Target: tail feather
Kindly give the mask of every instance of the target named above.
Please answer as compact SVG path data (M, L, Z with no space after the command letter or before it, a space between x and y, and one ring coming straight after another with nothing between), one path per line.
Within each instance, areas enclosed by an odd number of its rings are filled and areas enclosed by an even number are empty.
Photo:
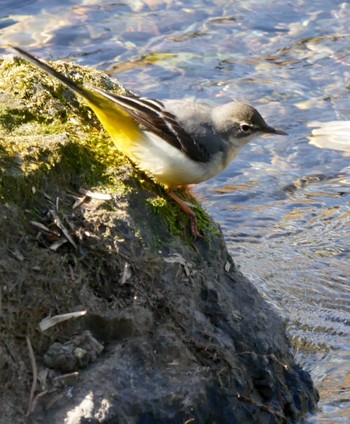
M47 64L41 61L19 47L9 46L13 49L26 60L60 81L75 93L82 96L95 113L102 124L111 137L116 143L120 151L130 157L133 157L133 147L135 140L141 139L141 132L137 123L129 114L109 98L110 96L102 90L92 88L86 89L80 86L67 77L63 75Z
M58 80L65 85L74 92L78 94L90 102L92 99L92 95L85 89L76 84L70 79L66 77L57 71L47 64L41 61L22 49L11 45L10 47L19 53L20 57L21 56L34 65L38 67L46 72Z

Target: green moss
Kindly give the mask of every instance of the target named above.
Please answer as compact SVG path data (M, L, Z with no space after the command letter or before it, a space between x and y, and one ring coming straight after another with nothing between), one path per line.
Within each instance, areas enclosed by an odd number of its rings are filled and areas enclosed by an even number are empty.
M160 215L165 218L171 234L178 236L180 235L192 243L193 238L189 230L190 226L190 218L183 213L175 202L163 191L162 195L158 195L147 200L155 214ZM218 229L214 227L211 219L194 198L182 190L178 189L176 193L179 197L188 202L192 209L196 213L198 229L201 234L214 233L219 233Z
M161 216L165 219L169 228L170 233L174 235L178 236L184 233L184 228L186 228L189 221L185 214L181 213L177 205L170 199L166 199L166 193L162 196L158 196L151 198L147 199L147 201L150 205L153 211L156 215Z
M147 202L151 205L155 212L156 212L167 206L167 201L162 197L158 196L153 198L147 199Z
M0 124L6 131L10 133L15 128L33 119L33 114L28 110L22 109L24 110L12 109L4 109L0 110Z
M113 143L101 128L96 118L87 106L81 105L72 93L56 81L25 62L17 59L0 61L1 79L1 87L5 90L1 93L0 122L0 198L4 201L16 201L21 198L27 198L32 191L29 187L35 187L36 191L44 190L53 192L57 186L63 183L73 185L73 187L92 186L116 188L119 193L125 192L126 188L121 179L120 173L115 169L128 161L117 150ZM75 74L71 77L82 79L82 73L75 72L65 65L61 65L61 71ZM86 71L91 81L95 78L99 81L104 79L99 73ZM118 84L109 85L119 88Z
M200 204L196 201L195 203L195 207L193 209L195 212L197 217L198 223L198 227L201 233L205 235L206 234L210 234L213 236L219 236L220 232L220 231L217 225L213 222L211 217L207 214ZM209 242L209 238L205 238L208 240Z

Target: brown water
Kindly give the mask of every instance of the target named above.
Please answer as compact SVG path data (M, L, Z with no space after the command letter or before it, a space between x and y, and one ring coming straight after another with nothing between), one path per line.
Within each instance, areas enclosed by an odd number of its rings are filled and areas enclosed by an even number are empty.
M0 0L0 41L21 45L42 58L65 59L106 70L137 93L158 98L173 98L192 96L218 104L234 98L247 101L256 106L270 124L288 131L290 137L274 137L258 140L245 147L230 169L215 179L196 187L196 192L212 216L222 224L231 253L243 271L288 321L288 328L300 363L310 371L321 395L320 412L309 419L310 423L350 423L350 207L350 173L349 162L350 140L350 123L338 121L350 121L350 3L338 1L249 1L200 0L185 2L168 0L100 1ZM310 145L311 123L316 121L337 123L327 128Z

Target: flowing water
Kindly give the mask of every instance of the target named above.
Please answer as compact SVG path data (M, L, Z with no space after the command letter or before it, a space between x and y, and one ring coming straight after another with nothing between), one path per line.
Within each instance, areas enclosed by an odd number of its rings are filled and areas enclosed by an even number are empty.
M1 46L9 42L26 48L41 58L64 59L105 70L138 94L159 98L176 98L191 96L217 104L233 99L245 100L256 106L271 125L288 131L289 137L276 136L257 140L246 146L230 168L218 177L193 189L212 216L221 223L234 260L288 322L288 328L299 362L310 371L321 396L320 411L308 419L310 423L350 423L350 417L350 175L349 161L350 141L350 2L319 0L315 1L249 0L245 1L203 0L186 1L164 0L99 1L95 0L0 0L0 53L7 53Z

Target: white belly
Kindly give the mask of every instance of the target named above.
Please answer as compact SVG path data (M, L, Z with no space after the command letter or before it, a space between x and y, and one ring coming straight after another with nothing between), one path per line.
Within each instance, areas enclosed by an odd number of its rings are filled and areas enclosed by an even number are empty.
M159 137L152 133L144 132L144 138L133 150L133 159L138 167L152 176L155 181L170 187L175 187L181 185L195 184L209 179L223 171L226 167L223 161L221 152L215 155L209 163L196 162L191 159L183 152L164 141Z

